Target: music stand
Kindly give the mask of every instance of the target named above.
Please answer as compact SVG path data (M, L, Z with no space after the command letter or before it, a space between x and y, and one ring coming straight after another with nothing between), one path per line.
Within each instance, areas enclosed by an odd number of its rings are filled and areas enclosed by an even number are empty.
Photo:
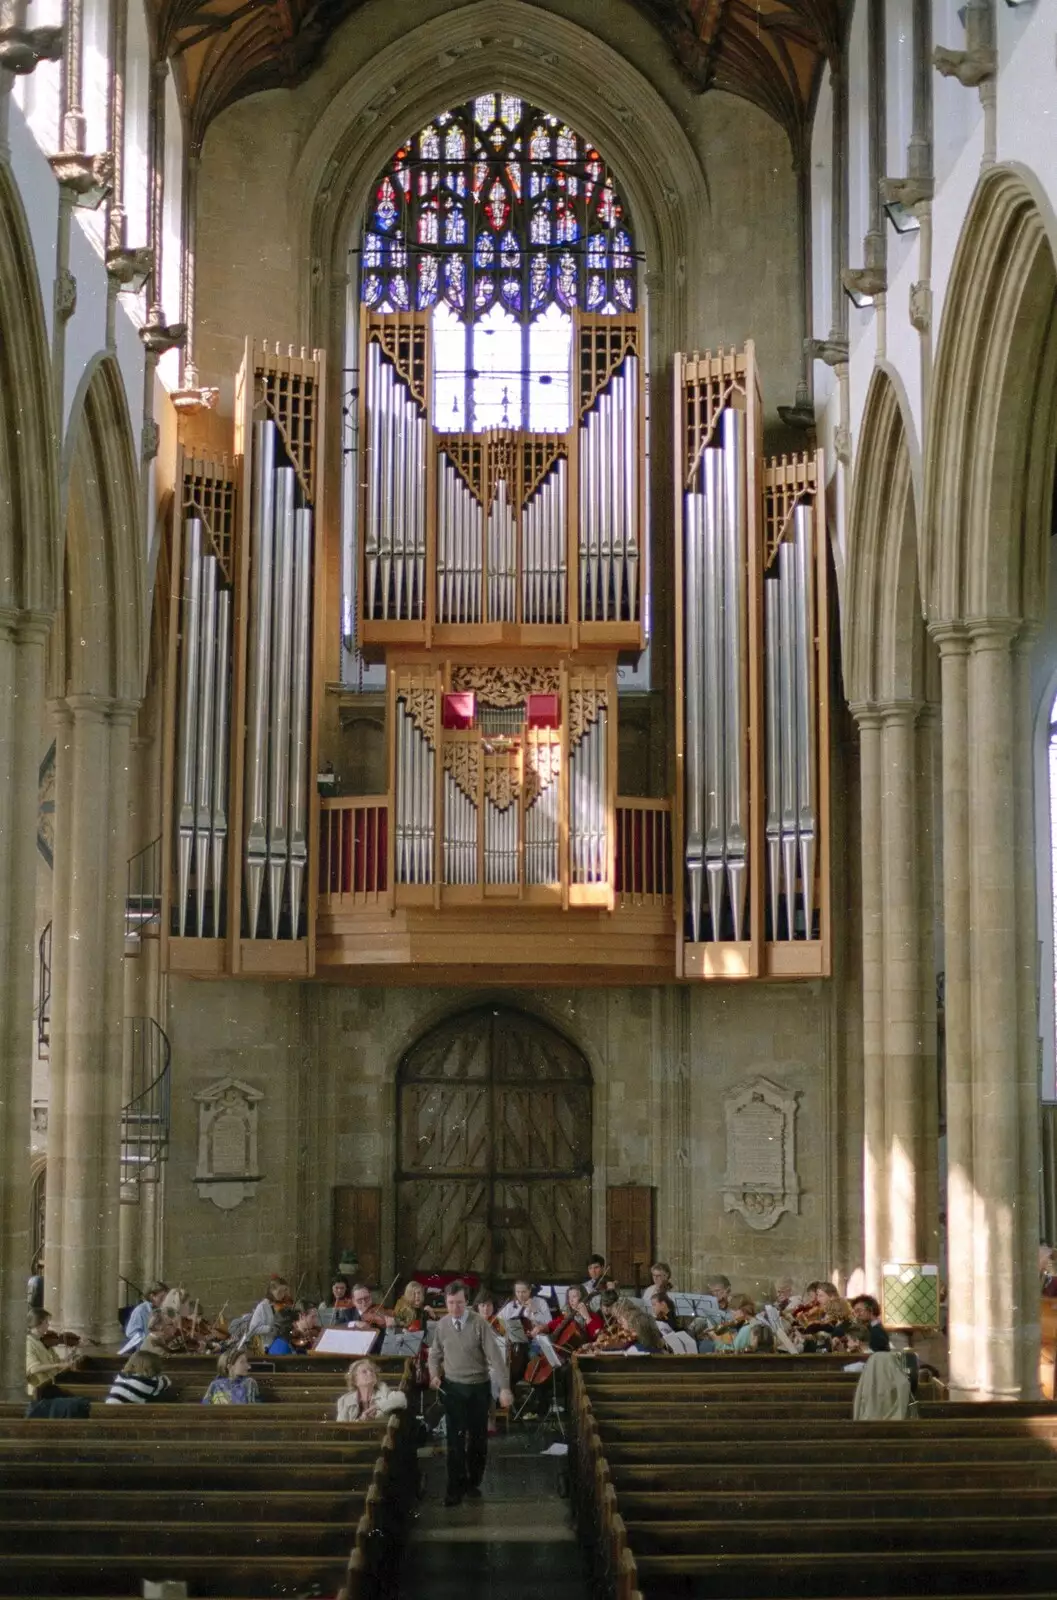
M552 1367L549 1381L550 1395L548 1406L536 1419L537 1431L543 1431L553 1420L563 1441L566 1440L566 1436L562 1410L558 1400L557 1375L563 1364L561 1356L548 1335L544 1334L536 1334L536 1340L541 1355ZM525 1397L513 1420L520 1420L528 1407L537 1386L530 1386L529 1394Z

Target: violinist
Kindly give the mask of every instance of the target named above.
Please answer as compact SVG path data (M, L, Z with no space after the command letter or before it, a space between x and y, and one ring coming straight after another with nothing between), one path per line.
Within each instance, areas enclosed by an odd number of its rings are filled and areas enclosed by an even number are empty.
M650 1271L652 1282L643 1292L642 1297L644 1309L650 1314L656 1317L653 1307L654 1297L659 1294L666 1297L670 1296L674 1292L671 1275L671 1268L667 1263L658 1261L651 1266Z
M353 1318L354 1309L349 1280L340 1277L333 1282L330 1302L321 1303L318 1309L321 1324L325 1326L344 1326Z
M382 1306L375 1306L372 1302L372 1293L368 1285L360 1283L354 1285L352 1293L353 1313L349 1320L352 1325L382 1330L393 1329L396 1325L396 1318Z
M308 1354L314 1347L322 1331L322 1326L316 1306L307 1306L302 1309L294 1322L290 1338L294 1354Z
M147 1337L149 1323L152 1313L159 1310L169 1289L167 1284L157 1281L146 1292L145 1298L135 1306L128 1318L125 1328L125 1341L118 1353L126 1356L137 1350Z
M581 1354L589 1355L624 1351L634 1342L634 1335L626 1323L627 1304L614 1291L606 1290L600 1295L600 1314L604 1321L604 1327L591 1344L582 1348Z
M682 1321L676 1317L673 1298L664 1293L658 1292L652 1297L649 1313L653 1318L662 1332L669 1332L682 1331Z
M44 1309L28 1312L26 1350L26 1372L27 1392L31 1400L61 1397L63 1392L54 1381L63 1372L77 1367L81 1360L80 1354L65 1347L50 1348L45 1341L50 1329L50 1314Z
M397 1325L406 1332L424 1332L429 1321L438 1320L444 1314L427 1305L424 1286L417 1279L412 1279L406 1285L402 1294L394 1306L393 1317Z
M487 1289L481 1289L478 1294L474 1308L477 1312L488 1324L499 1339L506 1339L506 1327L502 1318L495 1313L495 1304L494 1297L491 1291Z
M255 1306L241 1340L241 1346L250 1348L251 1352L262 1355L274 1336L275 1321L278 1311L292 1305L293 1298L288 1284L283 1278L271 1277L265 1297Z
M289 1356L295 1353L293 1342L294 1329L296 1318L293 1310L285 1308L277 1312L273 1325L273 1338L266 1348L265 1353L268 1357Z
M587 1274L582 1286L587 1297L590 1308L594 1311L598 1311L601 1294L606 1291L616 1293L617 1285L610 1273L605 1258L596 1254L590 1257L587 1266Z

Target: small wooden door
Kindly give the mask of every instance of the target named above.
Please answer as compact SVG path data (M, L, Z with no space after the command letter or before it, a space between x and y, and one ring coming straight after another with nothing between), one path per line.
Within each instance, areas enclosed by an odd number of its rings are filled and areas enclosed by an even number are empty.
M650 1186L620 1185L607 1188L607 1255L612 1273L620 1284L638 1289L649 1280L649 1270L654 1258L654 1192Z
M570 1043L537 1019L504 1008L490 1008L451 1019L419 1042L406 1057L400 1072L397 1196L398 1257L407 1271L471 1271L503 1283L522 1273L540 1282L578 1277L590 1239L591 1165L591 1085L588 1063Z
M358 1277L373 1286L378 1284L381 1271L381 1188L376 1186L339 1185L333 1189L331 1270L336 1271L344 1249L354 1249L359 1261Z

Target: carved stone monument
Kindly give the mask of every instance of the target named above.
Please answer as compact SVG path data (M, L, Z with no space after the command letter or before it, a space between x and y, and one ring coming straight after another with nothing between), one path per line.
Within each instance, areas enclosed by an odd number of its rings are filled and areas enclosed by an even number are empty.
M724 1210L739 1212L752 1229L763 1232L776 1224L783 1212L799 1213L799 1183L795 1169L795 1122L797 1096L760 1075L727 1093L725 1100L727 1151L727 1169L723 1185Z
M221 1209L232 1209L250 1195L262 1175L258 1169L257 1116L262 1092L232 1076L216 1082L193 1096L199 1106L198 1162L195 1179L199 1196L210 1200Z

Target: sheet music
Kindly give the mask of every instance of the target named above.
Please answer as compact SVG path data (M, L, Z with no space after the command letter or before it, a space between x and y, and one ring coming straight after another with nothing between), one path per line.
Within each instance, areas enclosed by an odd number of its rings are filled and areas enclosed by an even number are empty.
M673 1295L674 1308L677 1316L687 1319L697 1317L711 1318L717 1321L722 1317L718 1301L715 1296L706 1294L698 1295L678 1292Z
M353 1356L364 1356L370 1354L378 1337L378 1330L374 1329L356 1330L348 1327L324 1329L316 1344L314 1353L337 1354Z

